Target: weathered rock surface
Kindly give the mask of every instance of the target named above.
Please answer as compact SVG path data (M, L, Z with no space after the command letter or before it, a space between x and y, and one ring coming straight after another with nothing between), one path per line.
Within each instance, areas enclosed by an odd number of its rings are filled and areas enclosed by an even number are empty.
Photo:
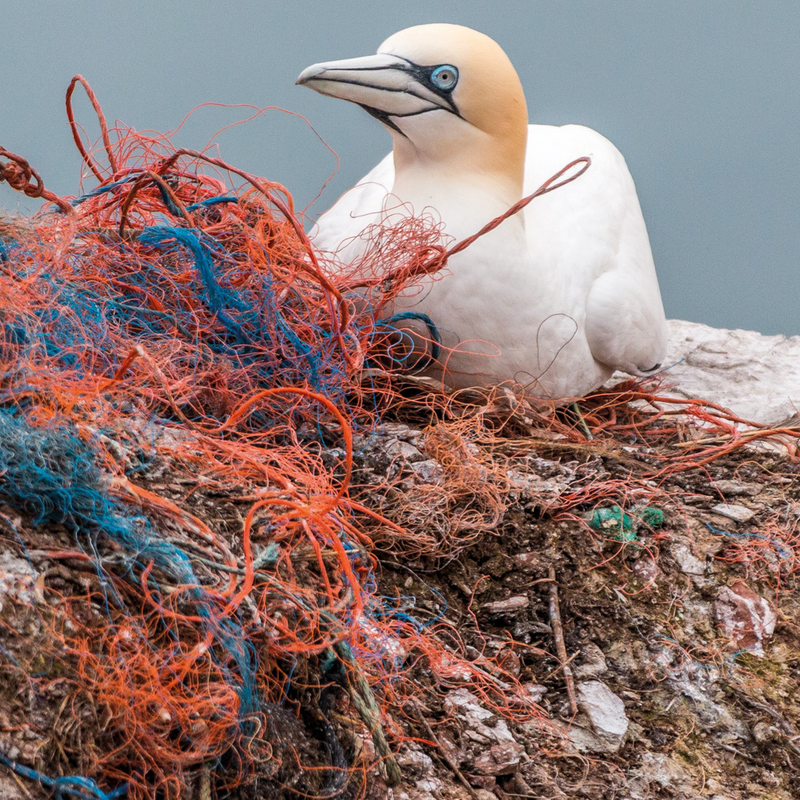
M744 523L748 522L755 516L756 512L744 506L737 504L723 503L712 507L711 511L739 523Z
M516 742L509 729L506 721L485 707L477 696L466 689L458 689L448 694L445 700L445 710L451 715L463 720L466 725L466 737L481 745L492 745L502 743Z
M606 672L608 668L603 652L594 642L589 642L581 647L581 652L576 664L573 669L573 673L578 680L587 680L591 678L595 678Z
M671 395L688 399L699 398L710 400L728 408L744 419L767 424L779 424L800 413L800 336L766 336L754 331L719 329L698 323L679 320L669 320L669 349L665 364L671 365L664 376Z
M586 731L574 727L570 735L577 748L597 752L616 752L622 746L629 724L623 701L600 680L590 680L576 684L578 705L585 714L591 726L594 737L586 737Z

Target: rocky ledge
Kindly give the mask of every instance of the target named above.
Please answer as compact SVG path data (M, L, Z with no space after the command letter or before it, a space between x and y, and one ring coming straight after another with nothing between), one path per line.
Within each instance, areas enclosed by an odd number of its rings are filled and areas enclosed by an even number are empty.
M763 424L778 426L797 419L800 412L800 336L766 336L754 331L720 329L697 323L672 319L669 323L670 345L666 363L668 367L664 374L665 385L674 396L710 400L731 410L743 419Z

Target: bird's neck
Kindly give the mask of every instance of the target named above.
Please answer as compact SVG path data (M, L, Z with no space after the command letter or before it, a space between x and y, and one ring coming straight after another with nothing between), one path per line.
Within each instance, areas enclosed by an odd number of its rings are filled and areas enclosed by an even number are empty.
M522 123L503 130L501 135L491 135L470 126L454 135L453 129L442 126L441 133L435 129L446 120L412 118L404 120L405 135L395 134L393 145L395 173L394 193L406 202L423 202L434 207L439 199L451 201L455 194L463 196L465 201L473 205L480 196L491 210L500 213L518 201L522 196L527 138L527 124L521 116Z
M408 143L396 141L394 149L395 175L392 195L407 205L412 213L419 214L426 210L436 211L446 225L446 232L458 238L472 234L496 217L502 214L521 198L524 162L509 165L488 154L471 153L468 157L441 158L431 159Z

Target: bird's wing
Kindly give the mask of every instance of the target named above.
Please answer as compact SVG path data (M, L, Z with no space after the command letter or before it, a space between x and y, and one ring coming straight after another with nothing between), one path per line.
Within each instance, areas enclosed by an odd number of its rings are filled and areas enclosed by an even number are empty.
M322 215L312 230L310 236L317 249L335 254L344 262L355 256L357 252L351 252L358 246L353 240L368 226L379 218L384 200L394 184L394 166L391 152L353 187L344 193L330 209Z
M561 295L578 319L583 317L586 338L593 357L607 366L637 374L655 367L664 357L666 346L666 323L649 240L634 183L622 155L607 139L589 128L573 125L561 127L530 125L524 190L527 195L573 159L586 155L592 158L591 168L574 182L533 201L526 216L526 229L531 255L550 273L541 280L561 284Z

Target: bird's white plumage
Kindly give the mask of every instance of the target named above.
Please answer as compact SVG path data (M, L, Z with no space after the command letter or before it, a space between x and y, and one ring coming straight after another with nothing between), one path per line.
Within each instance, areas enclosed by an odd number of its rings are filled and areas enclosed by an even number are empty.
M430 316L446 344L445 380L458 388L509 381L524 385L528 394L537 397L578 397L598 386L617 368L636 375L658 366L666 349L666 325L648 237L634 184L621 154L608 140L589 128L575 125L562 126L528 125L526 151L519 167L498 167L497 174L524 167L523 187L509 190L501 174L494 192L493 176L479 175L480 163L472 173L468 157L459 169L439 167L435 158L420 155L415 144L424 138L462 135L463 122L439 110L396 119L404 132L395 134L395 150L322 216L313 234L314 245L346 262L356 259L365 242L353 238L392 209L416 214L432 213L444 223L444 233L457 241L472 234L577 157L590 156L592 166L578 180L542 196L449 261L448 274L421 293L399 298L393 311L413 310ZM466 137L460 146L467 154L471 145ZM451 50L448 63L459 65ZM465 67L462 81L470 74Z

